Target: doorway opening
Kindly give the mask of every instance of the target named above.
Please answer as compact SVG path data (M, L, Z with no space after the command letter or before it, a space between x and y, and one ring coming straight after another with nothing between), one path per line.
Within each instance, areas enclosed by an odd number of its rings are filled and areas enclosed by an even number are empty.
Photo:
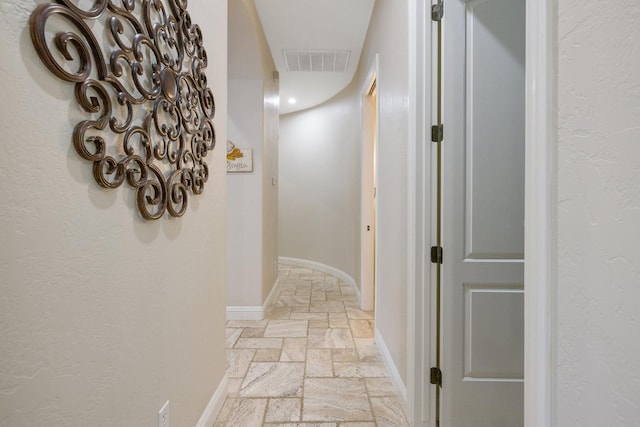
M378 131L377 74L374 68L362 95L363 127L361 181L361 309L367 311L374 311L375 305L376 263L376 193L377 147Z

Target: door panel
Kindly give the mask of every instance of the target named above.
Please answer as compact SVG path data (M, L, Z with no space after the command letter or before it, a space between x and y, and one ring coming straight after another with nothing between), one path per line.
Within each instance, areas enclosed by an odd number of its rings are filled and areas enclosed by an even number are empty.
M524 349L522 338L524 331L524 319L522 315L524 308L524 294L522 288L512 287L504 287L497 285L473 284L464 284L465 298L465 366L464 381L476 380L491 381L524 380Z
M443 121L445 128L443 147L443 245L444 249L442 305L443 317L442 359L443 377L443 400L441 425L447 427L518 427L523 425L524 296L523 289L524 195L524 108L525 0L481 0L477 1L447 0L445 4L444 35Z
M524 140L524 73L525 69L524 10L525 2L521 0L482 0L467 3L465 24L466 44L464 51L466 63L466 163L466 256L471 259L523 259L524 187L524 144L519 142ZM516 26L522 20L522 26Z

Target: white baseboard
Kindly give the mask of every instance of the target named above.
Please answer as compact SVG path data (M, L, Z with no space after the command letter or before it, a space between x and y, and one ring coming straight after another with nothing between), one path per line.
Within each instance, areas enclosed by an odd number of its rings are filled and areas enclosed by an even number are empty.
M405 413L407 413L407 389L392 358L387 346L378 329L375 329L375 341L384 365L395 388L401 400Z
M214 393L209 402L196 426L197 427L212 427L223 405L228 394L228 376L225 374Z
M361 295L360 290L357 286L355 280L348 274L343 271L325 264L313 261L288 257L279 257L278 260L280 264L292 265L302 267L314 269L331 275L343 281L352 287L357 298L359 304L361 300Z
M277 289L279 285L279 278L277 278L269 294L265 300L262 306L226 306L226 320L263 320L267 308L274 300L277 294Z

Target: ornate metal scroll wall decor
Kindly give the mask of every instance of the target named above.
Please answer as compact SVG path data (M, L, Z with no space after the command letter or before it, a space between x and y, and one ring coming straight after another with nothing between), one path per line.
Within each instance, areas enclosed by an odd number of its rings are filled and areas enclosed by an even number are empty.
M118 188L124 181L137 190L137 206L144 219L158 219L166 212L175 217L185 214L189 192L201 194L210 172L204 158L215 145L215 133L212 121L215 113L214 98L206 79L207 57L200 28L193 23L187 9L187 0L94 0L91 9L83 9L70 0L58 0L53 3L39 5L31 15L30 24L31 37L39 57L50 71L61 79L75 84L75 99L89 118L76 124L72 138L75 149L82 158L93 162L93 175L98 184L106 188ZM70 25L72 29L55 32L57 28L65 29Z

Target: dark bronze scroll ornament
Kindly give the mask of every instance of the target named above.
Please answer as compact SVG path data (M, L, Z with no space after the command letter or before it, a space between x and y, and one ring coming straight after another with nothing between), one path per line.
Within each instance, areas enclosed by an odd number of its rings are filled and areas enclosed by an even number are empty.
M215 112L213 92L208 88L205 70L208 62L200 27L192 23L185 0L96 0L89 10L81 9L71 0L58 0L37 7L30 17L30 31L33 43L41 60L51 72L61 79L75 84L75 99L89 118L76 124L72 138L75 149L81 157L93 163L93 175L98 184L106 188L117 188L125 181L137 191L137 207L145 219L159 219L166 212L177 218L186 213L188 193L201 194L210 173L205 158L215 145L215 130L212 122ZM62 25L70 30L54 32Z

